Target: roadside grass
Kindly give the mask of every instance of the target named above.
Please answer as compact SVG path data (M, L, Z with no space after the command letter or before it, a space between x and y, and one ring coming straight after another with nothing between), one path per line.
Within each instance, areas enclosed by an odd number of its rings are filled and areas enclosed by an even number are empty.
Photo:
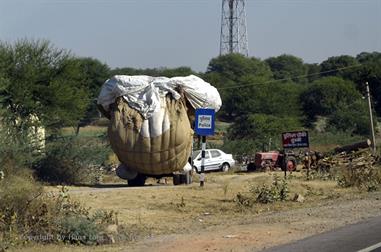
M82 202L85 206L94 209L112 210L118 213L118 219L119 223L133 229L134 236L132 240L106 246L75 246L63 244L37 245L32 244L27 247L22 247L22 251L117 251L125 250L133 244L134 239L139 240L160 235L188 233L196 232L217 226L222 228L230 225L253 223L259 216L302 208L307 209L333 201L339 202L363 197L367 194L353 188L338 188L336 181L311 180L307 181L303 172L295 172L287 178L289 191L288 200L275 202L270 204L255 203L252 207L239 207L235 199L238 193L248 193L252 187L258 187L272 182L275 175L282 179L283 173L279 172L261 173L249 173L237 172L235 173L207 173L205 185L202 189L196 181L190 185L172 186L172 180L168 180L168 185L157 185L154 179L148 180L145 187L127 188L121 183L106 185L101 185L102 189L91 187L68 187L71 197ZM294 194L301 194L306 199L302 203L292 201ZM45 191L59 191L58 187L45 186Z
M88 126L84 127L81 127L79 131L79 136L82 137L95 137L104 135L107 131L107 127L101 126ZM66 127L61 129L61 132L63 136L74 136L75 134L75 128L71 127Z
M235 198L238 193L247 193L252 187L271 183L274 174L283 175L279 172L267 173L233 174L211 173L207 174L205 187L200 188L197 182L187 186L173 186L169 185L149 186L117 190L96 191L85 188L69 187L73 191L72 196L93 209L99 208L117 211L119 220L123 223L129 225L142 225L152 233L144 235L154 235L186 232L199 229L209 225L216 225L233 223L243 218L250 219L263 212L280 211L295 208L304 207L326 199L344 198L353 194L353 189L338 188L336 181L326 181L318 180L306 181L301 173L294 173L288 181L289 195L289 200L284 202L278 202L271 204L265 204L255 203L253 207L242 209L238 207ZM295 194L301 194L305 199L305 203L298 203L291 200ZM147 184L155 185L155 181L151 180Z
M186 186L172 186L172 180L168 179L169 185L157 185L154 179L147 180L146 185L152 185L139 188L123 188L128 184L123 180L119 179L116 175L110 174L104 175L99 187L68 186L71 197L78 200L91 209L101 209L117 211L119 223L134 229L136 240L164 234L196 232L214 226L229 226L230 224L249 223L253 222L258 216L301 208L311 208L328 201L342 201L364 197L367 193L354 188L342 188L338 186L336 181L318 179L307 181L303 172L294 172L287 180L289 189L288 200L276 202L269 204L254 203L252 207L241 207L237 206L236 198L238 193L248 194L251 188L271 183L275 174L282 178L283 172L259 173L248 173L232 171L225 173L207 173L205 188L200 188L198 184L198 177L194 175L194 184ZM127 242L104 246L77 246L61 244L39 245L32 244L27 247L22 247L22 251L125 251L132 242ZM363 137L351 137L346 134L318 133L310 133L311 145L314 150L325 151L330 150L337 146L363 140ZM106 127L94 126L88 126L80 129L79 135L85 140L106 134ZM300 194L306 199L301 203L292 201L294 194ZM72 128L64 128L63 131L66 136L74 135L76 131ZM46 186L45 191L58 191L56 187ZM216 127L227 130L228 124L223 124ZM216 146L220 144L216 138Z

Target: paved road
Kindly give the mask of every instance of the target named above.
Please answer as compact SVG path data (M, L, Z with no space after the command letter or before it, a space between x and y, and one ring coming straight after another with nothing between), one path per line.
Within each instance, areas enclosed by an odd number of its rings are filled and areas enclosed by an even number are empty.
M317 235L292 243L264 250L263 252L337 252L346 252L357 251L366 252L370 251L377 252L381 252L381 216L379 217L370 219L366 221L346 226L345 227Z

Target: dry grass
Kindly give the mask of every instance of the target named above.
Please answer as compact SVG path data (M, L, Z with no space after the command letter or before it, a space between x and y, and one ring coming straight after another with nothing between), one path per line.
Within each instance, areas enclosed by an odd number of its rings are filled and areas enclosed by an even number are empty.
M111 187L106 189L72 188L72 196L83 202L93 209L104 209L117 211L121 222L128 225L135 224L147 227L152 234L165 234L183 232L200 228L205 225L211 225L226 224L230 222L235 222L248 215L238 208L234 198L240 192L248 192L252 186L259 186L265 183L271 183L274 173L253 173L249 174L239 173L234 174L208 173L205 188L200 188L197 183L187 186L156 185L156 180L150 180L146 183L153 185L142 188L124 188L122 182L119 187ZM350 189L338 188L335 181L307 181L303 178L301 173L294 173L289 182L290 198L296 193L302 194L306 199L306 204L312 204L316 201L338 197L350 193ZM294 202L282 202L275 204L257 204L251 209L245 209L254 215L266 211L276 211L283 209L304 206ZM279 177L283 174L278 172Z
M107 127L101 126L87 126L85 127L81 127L79 133L80 136L94 136L106 133L107 129ZM75 128L71 127L66 127L61 129L61 133L64 135L75 135Z
M327 199L346 198L354 197L354 189L344 189L337 186L335 181L324 181L320 180L306 181L302 173L295 173L288 179L290 198L296 193L303 195L306 199L304 203L298 203L290 200L285 202L278 202L271 204L254 204L253 208L247 209L239 208L234 200L238 192L248 193L252 186L259 186L265 183L271 183L275 174L281 177L284 173L275 172L271 173L208 173L205 187L200 188L197 182L187 186L157 185L155 180L149 180L143 188L127 188L123 182L111 185L104 185L100 188L82 187L70 187L69 192L73 198L77 199L92 209L103 209L117 211L119 222L129 226L140 226L138 239L142 239L153 235L196 232L212 226L227 226L242 223L248 223L264 213L284 211L297 208L307 208L315 206ZM58 245L43 246L39 245L23 248L24 251L119 251L128 244L120 244L103 247L81 247ZM48 191L57 190L56 188L46 187Z

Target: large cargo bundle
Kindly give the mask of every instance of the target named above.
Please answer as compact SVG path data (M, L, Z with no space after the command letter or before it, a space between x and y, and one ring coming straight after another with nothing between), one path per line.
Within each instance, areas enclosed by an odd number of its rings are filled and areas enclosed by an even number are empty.
M212 108L217 111L221 105L221 101L218 91L208 83L195 76L168 78L163 77L135 76L126 76L118 75L106 81L98 98L98 103L103 114L110 119L108 130L111 146L123 165L123 168L131 174L138 173L148 175L156 175L169 174L183 169L187 162L191 152L193 132L191 128L192 118L195 109L203 107Z

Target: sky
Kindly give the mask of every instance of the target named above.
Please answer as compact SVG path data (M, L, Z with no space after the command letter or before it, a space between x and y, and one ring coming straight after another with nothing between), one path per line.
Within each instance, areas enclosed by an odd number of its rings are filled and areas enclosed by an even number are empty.
M12 43L18 39L48 39L55 47L69 49L75 56L96 58L112 67L126 67L143 68L188 66L197 71L205 72L210 59L219 56L222 0L0 0L0 40ZM381 51L381 0L246 0L247 27L249 44L249 55L262 59L283 54L291 54L301 58L307 63L319 63L331 56L346 55L354 56L361 52Z

